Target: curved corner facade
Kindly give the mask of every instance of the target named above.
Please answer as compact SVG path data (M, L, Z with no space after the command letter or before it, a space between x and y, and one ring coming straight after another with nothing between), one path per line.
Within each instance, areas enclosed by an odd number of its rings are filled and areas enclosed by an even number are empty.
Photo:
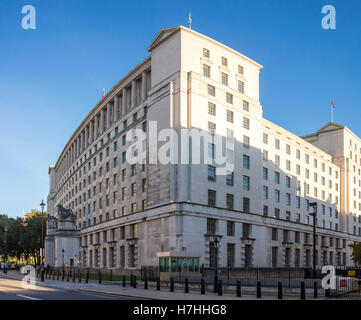
M76 217L75 226L80 235L69 240L58 241L59 224L47 223L46 264L53 266L71 265L97 268L130 269L148 265L158 265L160 259L169 259L170 263L214 266L217 260L218 266L310 266L312 262L311 254L312 224L309 202L318 202L318 264L352 264L348 244L360 240L361 230L360 218L361 200L357 196L361 189L361 163L356 162L355 180L349 175L350 163L343 144L333 150L327 137L329 130L301 138L263 118L259 95L259 71L263 66L216 41L187 28L175 27L162 30L149 46L150 56L130 72L100 101L79 126L64 148L55 165L49 168L50 188L48 199L48 215L58 219L57 205L72 209ZM217 175L218 167L210 164L156 163L150 161L152 154L148 151L154 146L160 153L170 137L163 134L164 129L171 129L178 133L182 130L195 128L226 138L226 160L232 162L234 170ZM136 142L135 129L142 130L147 136L145 147L147 160L143 163L128 163L127 152ZM348 194L355 189L356 210L350 208ZM356 153L361 162L361 143L358 138L352 137L359 147ZM339 126L337 135L344 135L346 128ZM215 147L210 143L207 147L211 155ZM341 157L346 165L340 165ZM220 245L215 248L216 238Z

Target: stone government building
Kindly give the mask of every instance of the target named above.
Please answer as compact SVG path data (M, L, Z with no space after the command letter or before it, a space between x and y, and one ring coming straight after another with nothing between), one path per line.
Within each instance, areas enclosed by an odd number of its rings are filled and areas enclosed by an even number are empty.
M314 134L299 137L263 118L259 95L259 72L262 66L249 58L218 42L190 29L180 26L161 30L149 47L150 56L128 73L91 111L78 127L64 148L54 166L49 167L50 182L46 244L46 264L58 267L65 265L99 268L136 268L147 265L158 265L160 259L167 259L179 265L186 261L188 265L223 266L312 266L312 222L310 202L318 202L317 235L317 264L352 265L350 244L361 239L361 140L347 128L333 123L328 123ZM158 121L158 131L164 128L199 128L225 137L234 143L227 148L227 160L234 162L234 171L218 176L214 165L128 164L125 153L131 143L133 129L138 128L148 133L150 121ZM58 205L73 211L74 215L65 218L59 214Z

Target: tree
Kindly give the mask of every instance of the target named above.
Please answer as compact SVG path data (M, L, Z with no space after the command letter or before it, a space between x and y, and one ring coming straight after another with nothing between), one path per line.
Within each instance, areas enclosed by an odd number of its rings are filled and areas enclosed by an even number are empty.
M356 242L353 244L349 246L352 248L352 253L351 257L353 261L356 265L361 265L361 244L360 242Z

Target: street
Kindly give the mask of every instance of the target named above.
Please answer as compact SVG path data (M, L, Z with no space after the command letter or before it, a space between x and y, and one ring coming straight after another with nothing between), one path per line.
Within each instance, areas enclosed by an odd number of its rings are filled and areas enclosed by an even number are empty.
M95 294L80 292L79 291L62 289L44 287L40 286L36 286L36 289L26 289L22 288L22 282L18 280L0 278L0 300L133 300L136 298L109 296L101 294Z

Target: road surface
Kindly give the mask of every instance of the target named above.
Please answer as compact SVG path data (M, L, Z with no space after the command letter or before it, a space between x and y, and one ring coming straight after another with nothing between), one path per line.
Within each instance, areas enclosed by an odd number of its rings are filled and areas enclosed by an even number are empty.
M126 297L122 297L112 296L101 294L95 294L71 290L44 287L42 286L37 286L33 289L24 289L22 286L22 282L18 280L0 278L0 300L133 300L136 298Z

